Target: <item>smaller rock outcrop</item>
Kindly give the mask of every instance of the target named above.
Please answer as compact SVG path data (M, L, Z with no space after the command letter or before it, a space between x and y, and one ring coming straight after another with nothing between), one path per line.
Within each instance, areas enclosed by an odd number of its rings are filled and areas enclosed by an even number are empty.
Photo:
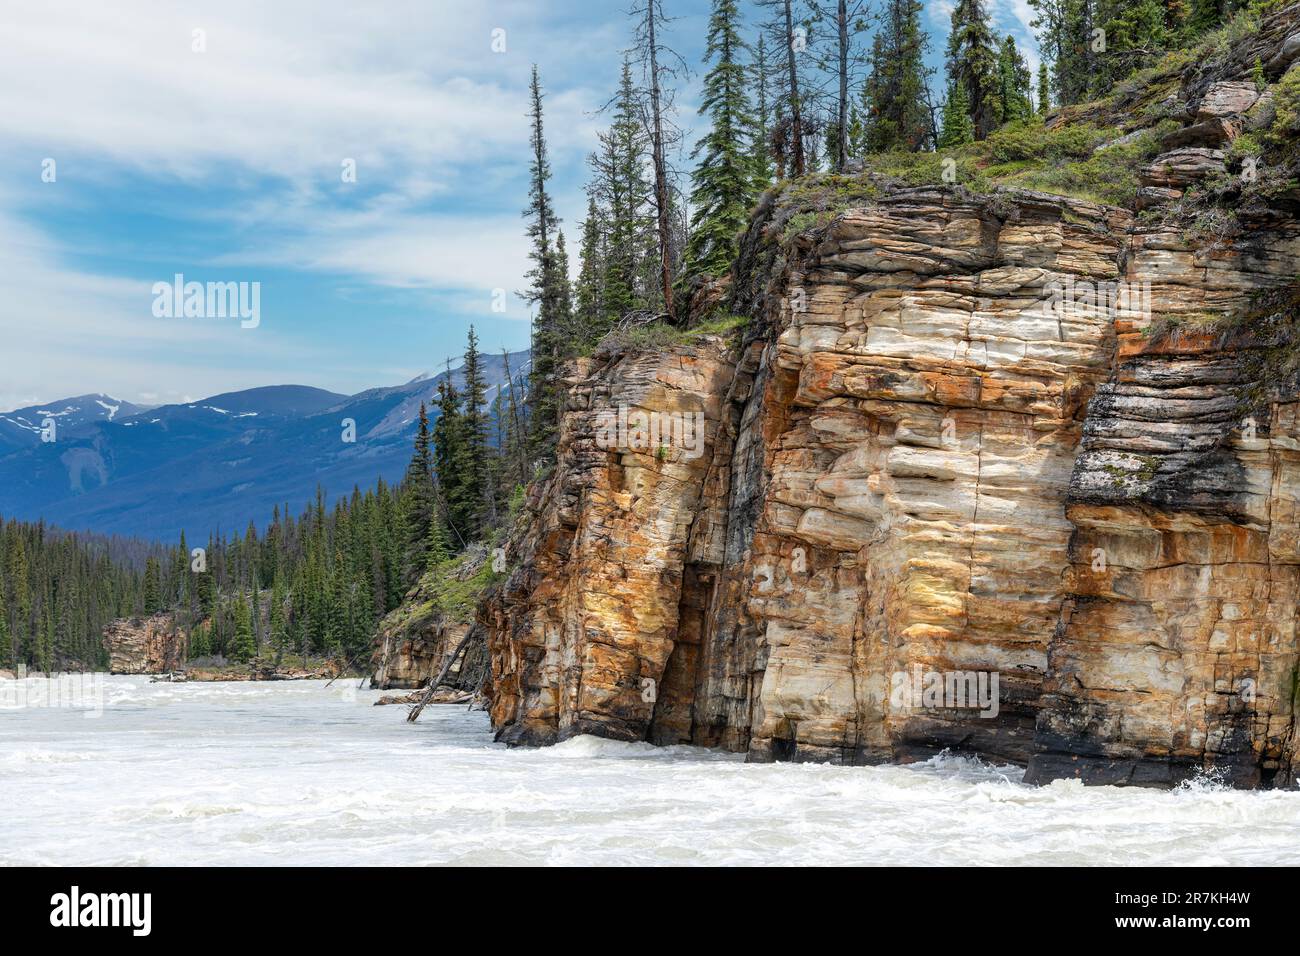
M372 685L381 690L422 688L438 673L473 625L474 604L492 574L490 553L483 547L478 547L459 559L425 575L408 595L405 602L380 622L375 640ZM452 666L444 683L457 690L477 691L487 670L486 642L481 638L473 640Z
M109 669L111 674L159 674L182 669L187 656L188 636L177 624L173 615L160 613L147 618L127 618L116 620L104 629L105 646L109 656Z

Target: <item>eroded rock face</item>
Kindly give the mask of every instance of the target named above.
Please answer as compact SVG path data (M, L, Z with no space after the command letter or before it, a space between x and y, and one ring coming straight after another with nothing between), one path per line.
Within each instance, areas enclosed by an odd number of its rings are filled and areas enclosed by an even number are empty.
M945 748L1028 765L1028 779L1166 785L1207 769L1240 786L1295 786L1296 603L1300 590L1300 405L1256 394L1245 342L1153 333L1164 321L1226 314L1294 275L1300 229L1287 215L1248 224L1246 240L1201 243L1181 224L1153 225L1123 210L1023 190L976 198L958 189L889 187L819 227L789 238L780 203L768 197L747 235L729 306L751 320L742 342L696 344L649 355L607 356L575 366L554 474L531 492L528 523L510 542L511 576L480 611L492 664L492 719L504 741L543 744L579 733L730 748L757 760L879 761L920 759ZM1199 179L1225 173L1223 150L1259 99L1252 82L1199 80L1183 129L1144 175L1147 204L1169 203ZM701 410L706 420L703 453L608 447L600 417L621 404L648 414Z
M520 565L485 614L492 671L491 717L507 742L546 743L585 732L621 739L645 738L668 661L678 643L681 591L687 544L702 498L735 361L716 340L658 355L631 356L573 384L562 420L558 462L551 480L535 488L529 507L538 517L509 558Z
M404 630L381 630L376 665L372 679L373 685L378 689L410 689L422 687L440 670L445 658L458 644L469 628L469 624L454 624L439 620L412 631Z
M1296 502L1300 440L1295 403L1250 402L1244 351L1225 349L1203 334L1153 340L1121 322L1116 371L1091 404L1066 512L1077 529L1072 541L1069 592L1051 650L1030 781L1069 776L1090 782L1170 785L1208 768L1238 786L1295 785L1293 766L1297 645L1295 610L1300 589ZM1252 247L1224 256L1195 256L1177 249L1178 240L1169 234L1136 235L1131 272L1159 277L1153 301L1162 314L1226 306L1234 296L1281 281L1300 244L1286 231L1256 233Z
M157 614L145 619L121 619L110 624L104 629L104 641L109 653L111 674L158 674L182 669L187 656L187 635L178 626L170 614Z
M1160 344L1145 334L1154 317L1225 309L1284 273L1294 242L1280 234L1250 252L1198 256L1178 234L1138 228L1127 212L1025 192L991 202L937 189L912 189L850 212L788 256L754 319L761 333L728 352L715 343L576 368L554 476L534 490L532 522L510 556L517 569L483 612L492 664L492 718L507 742L545 743L579 733L743 749L753 758L858 762L921 758L946 748L1029 764L1031 778L1168 784L1197 768L1224 766L1241 785L1288 780L1295 656L1295 405L1269 405L1250 439L1240 438L1240 358L1194 336ZM704 412L703 454L604 448L599 416L622 405L649 413Z
M426 574L411 590L405 602L379 623L374 641L371 682L376 689L413 689L425 687L441 671L449 656L455 654L464 637L470 636L469 642L452 663L445 680L448 687L473 693L480 691L487 671L487 649L481 629L475 627L472 617L472 604L462 611L454 607L451 612L443 609L438 600L438 589L452 583ZM491 557L484 546L468 551L449 574L455 582L462 584L479 574Z

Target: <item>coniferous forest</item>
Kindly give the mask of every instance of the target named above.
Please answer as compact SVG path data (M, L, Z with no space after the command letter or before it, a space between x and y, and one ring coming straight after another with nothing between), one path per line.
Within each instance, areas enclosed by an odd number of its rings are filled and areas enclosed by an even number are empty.
M956 0L938 72L926 64L934 42L924 29L921 0L711 0L702 63L687 63L673 48L672 3L645 0L634 5L627 28L628 52L610 83L597 145L589 156L584 219L570 226L557 216L547 140L545 84L537 66L520 101L527 104L529 189L523 218L532 258L524 294L533 311L531 364L488 402L474 330L465 345L463 387L442 381L434 407L421 409L410 465L398 486L379 483L328 506L323 488L306 505L285 505L241 533L163 545L78 534L10 520L0 527L0 665L52 669L105 666L102 627L113 619L171 612L190 635L190 657L247 661L255 657L331 656L356 663L367 655L376 625L425 573L501 533L529 480L547 469L559 427L561 368L615 334L650 343L689 331L690 324L731 320L693 307L735 262L741 233L764 190L814 174L852 176L882 156L933 154L1002 136L1041 137L1045 115L1055 110L1106 96L1118 83L1230 22L1269 6L1218 0L1030 0L1042 66L1034 75L1015 37L995 31L986 0ZM702 82L690 140L678 98L694 73Z

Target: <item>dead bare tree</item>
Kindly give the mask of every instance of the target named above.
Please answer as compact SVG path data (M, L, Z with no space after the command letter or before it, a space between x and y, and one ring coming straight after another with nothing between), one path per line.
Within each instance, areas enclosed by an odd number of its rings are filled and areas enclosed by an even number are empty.
M528 478L526 438L518 407L515 391L516 386L510 365L508 351L503 347L502 352L505 382L504 387L508 389L508 405L510 416L510 430L513 435L513 449L509 448L511 441L505 442L500 449L504 455L513 450L517 474L518 483L526 486Z
M844 172L848 161L848 137L851 87L854 86L866 58L855 41L857 35L867 30L875 16L867 0L834 0L833 11L828 0L807 0L810 26L815 30L823 24L830 23L829 32L833 38L833 58L814 53L814 58L823 72L823 79L828 73L834 84L834 109L835 155L829 158L836 172ZM805 84L805 100L827 99L824 86ZM806 40L815 51L821 46L818 35L809 35Z
M645 121L651 143L660 267L664 311L671 316L675 315L673 300L674 266L671 204L673 192L667 155L669 140L680 141L680 131L667 119L672 110L672 89L663 85L664 78L677 82L690 74L683 58L661 42L661 28L672 20L664 15L660 0L644 0L644 6L634 6L628 13L636 19L633 52L642 68L648 106Z
M756 6L772 11L762 28L768 33L776 62L772 78L777 91L776 98L780 101L777 109L779 129L772 131L774 153L781 155L778 164L793 178L802 177L807 170L807 159L804 141L807 129L805 96L801 86L799 58L806 53L808 46L808 24L796 22L798 13L797 0L756 0Z

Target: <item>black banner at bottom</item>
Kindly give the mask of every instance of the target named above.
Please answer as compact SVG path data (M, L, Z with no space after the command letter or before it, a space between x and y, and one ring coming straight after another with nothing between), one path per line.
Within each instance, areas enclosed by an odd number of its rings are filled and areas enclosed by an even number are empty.
M401 868L238 868L204 869L163 868L144 870L88 869L14 869L0 872L9 941L76 935L79 942L111 938L130 945L153 942L258 943L398 944L449 940L475 916L476 938L497 919L523 933L533 918L556 927L579 921L582 933L649 933L661 919L688 918L703 931L711 925L735 945L735 931L765 933L776 922L795 930L822 922L849 929L856 921L930 927L949 943L964 939L960 922L970 919L972 933L1044 931L1072 941L1105 937L1183 942L1192 936L1227 945L1291 930L1295 920L1283 898L1293 895L1288 871L1261 869L937 869L777 870L773 869L577 871L544 875L484 869L447 872Z

